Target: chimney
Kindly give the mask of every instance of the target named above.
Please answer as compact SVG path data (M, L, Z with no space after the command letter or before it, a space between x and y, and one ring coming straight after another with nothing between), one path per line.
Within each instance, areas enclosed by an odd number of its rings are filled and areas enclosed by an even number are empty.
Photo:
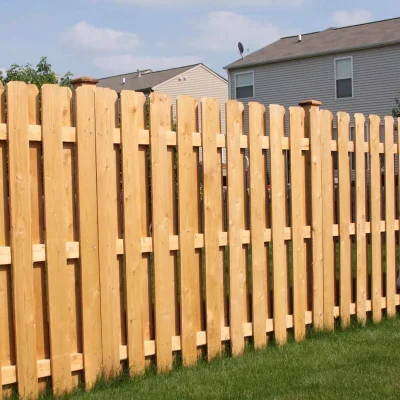
M301 42L302 40L302 36L300 33L298 36L298 42Z
M139 69L138 68L137 72L139 79L141 76L141 70Z

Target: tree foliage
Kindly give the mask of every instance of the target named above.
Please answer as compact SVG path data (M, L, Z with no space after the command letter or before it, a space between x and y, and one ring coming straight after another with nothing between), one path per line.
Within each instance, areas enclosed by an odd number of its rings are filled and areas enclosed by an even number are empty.
M68 72L61 78L59 83L55 72L53 71L52 66L47 60L47 57L42 57L39 62L35 67L30 64L23 66L16 64L12 64L6 71L4 75L1 71L0 74L0 80L5 84L11 81L22 81L26 83L35 84L40 89L43 84L55 84L60 83L61 86L66 86L71 87L72 72Z
M393 117L397 118L400 117L400 97L397 97L395 100L395 106L392 110L392 113Z

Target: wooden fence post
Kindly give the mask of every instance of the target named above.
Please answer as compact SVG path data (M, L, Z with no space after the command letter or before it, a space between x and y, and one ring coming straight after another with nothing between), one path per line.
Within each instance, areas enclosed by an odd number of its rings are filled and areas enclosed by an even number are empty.
M348 147L350 134L350 118L348 113L338 112L338 151L339 173L339 224L340 246L340 310L341 326L345 327L349 325L350 321L351 289L351 240L349 234L349 230L351 218L351 204L350 200L351 190L351 184L349 156L349 151Z
M85 381L87 388L92 387L101 372L102 362L101 308L100 289L100 268L99 270L97 195L96 173L95 112L95 87L88 85L83 85L76 89L75 103L77 143L77 171L78 211L81 271L83 336L84 370Z
M334 330L334 325L335 269L335 252L333 233L334 215L333 211L334 203L333 163L331 146L333 129L333 119L331 111L322 110L320 116L321 137L322 171L322 194L323 216L323 267L323 273L324 303L323 307L324 317L324 328L328 330Z
M26 84L21 82L10 82L7 88L8 122L9 162L10 196L11 237L12 275L13 282L15 326L18 376L18 387L19 395L24 398L36 397L38 393L38 386L35 319L35 304L33 278L33 267L31 221L30 186L30 170L28 126L29 122L28 109L28 89Z
M370 227L371 235L372 257L372 291L371 295L372 301L372 312L374 322L380 322L382 317L382 270L381 229L380 225L381 219L381 170L379 149L380 137L380 118L375 115L370 115L370 158L371 156L370 167L371 174L370 183L370 198L371 210Z
M140 130L145 128L145 117L144 112L145 98L143 94L124 90L121 94L121 128L123 193L124 211L124 241L126 293L126 308L128 359L129 370L132 375L143 373L145 369L144 326L145 317L144 298L146 291L146 284L145 274L147 270L143 264L141 249L141 243L142 229L141 225L142 215L146 214L146 209L142 205L142 200L148 188L141 185L141 173L146 174L140 169L141 159L139 148L139 138Z
M311 236L312 252L309 247L307 254L312 257L307 260L307 276L309 300L312 304L313 324L316 329L323 329L324 278L323 247L323 216L322 193L322 181L323 177L322 172L321 137L320 120L320 110L321 102L314 100L307 100L300 103L305 111L305 137L310 139L310 149L306 157L306 189L311 190L311 201L306 201L307 212L306 219L306 224L311 223ZM310 198L308 193L306 198Z
M385 126L385 180L384 184L385 190L386 229L386 308L388 317L393 317L396 313L396 306L395 302L396 290L396 249L395 226L395 189L394 152L394 119L390 116L386 116L384 120Z
M161 372L170 370L172 366L172 339L174 322L175 272L174 261L171 257L169 246L169 239L172 223L170 189L169 185L174 183L169 168L169 154L167 148L167 133L171 128L171 109L172 103L170 97L157 93L152 93L150 97L150 131L151 153L152 201L153 246L154 262L155 317L157 370Z
M116 254L116 241L118 236L117 199L119 188L119 180L117 183L117 161L114 146L114 130L116 126L116 118L117 96L116 92L106 88L96 88L95 95L96 146L96 167L97 189L99 257L101 302L101 320L103 363L103 372L108 376L114 376L118 374L121 368L119 351L120 343L120 313L117 312L120 301L119 284L120 280L118 260Z
M43 85L42 90L42 113L43 159L45 213L46 223L46 243L47 285L50 332L51 370L53 391L60 395L72 389L70 331L68 303L65 299L68 295L66 284L68 277L66 249L66 226L65 222L66 202L60 200L60 195L63 191L65 186L64 177L64 154L62 132L63 105L62 100L63 93L70 90L66 88L61 88L57 85Z
M366 218L366 181L365 148L365 118L363 114L355 114L355 141L356 163L356 232L357 254L357 273L356 308L358 320L362 323L366 323L366 307L367 285L367 245L365 228Z
M252 314L254 346L257 348L261 348L266 345L267 340L266 331L266 319L269 318L268 312L269 304L269 279L268 274L269 256L268 252L269 246L264 243L264 232L267 226L267 209L266 204L267 190L265 154L262 148L262 142L265 137L266 130L265 121L265 106L259 103L251 102L249 105L249 144L250 166L250 189L251 243L252 265Z
M195 249L194 234L198 234L200 225L199 220L200 215L199 204L199 176L198 149L193 149L193 132L198 132L198 104L194 98L187 96L179 96L177 102L177 134L178 160L179 224L180 271L181 333L181 342L183 365L193 365L197 360L197 331L200 331L202 323L202 312L201 260L199 251Z
M230 100L226 105L227 127L227 135L226 139L227 155L228 197L228 220L229 256L229 273L230 291L229 295L230 305L230 336L233 355L238 355L242 353L244 349L244 329L243 325L247 302L246 277L246 253L243 247L241 231L245 229L245 217L244 213L245 207L245 199L244 172L243 157L240 150L240 136L243 135L243 104L235 100Z
M204 209L204 232L205 260L207 323L207 356L209 360L221 354L221 330L224 320L224 303L225 295L223 291L224 273L224 252L219 245L219 236L223 229L222 171L221 155L217 147L217 135L220 131L220 109L218 101L214 99L206 98L202 100L202 111L203 169L204 189L203 193Z
M275 338L279 345L285 344L287 340L287 325L286 321L288 313L288 271L287 244L285 240L286 214L287 203L286 192L285 160L283 152L282 144L285 128L285 111L284 107L277 105L269 105L270 135L271 173L271 205L272 227L273 267L273 301L274 309L273 313Z

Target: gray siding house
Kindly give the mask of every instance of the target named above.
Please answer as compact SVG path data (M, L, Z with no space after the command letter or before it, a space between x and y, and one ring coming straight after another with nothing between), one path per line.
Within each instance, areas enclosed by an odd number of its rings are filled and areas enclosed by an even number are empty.
M246 105L251 101L261 102L267 107L271 104L281 104L287 109L307 99L314 99L322 102L322 108L332 111L334 115L334 126L336 122L335 114L340 110L350 113L352 125L354 113L362 113L367 117L371 114L382 116L391 115L395 100L400 94L400 18L387 20L340 28L331 28L318 32L283 38L227 66L229 81L229 94L231 99L238 99ZM355 132L352 126L351 135Z

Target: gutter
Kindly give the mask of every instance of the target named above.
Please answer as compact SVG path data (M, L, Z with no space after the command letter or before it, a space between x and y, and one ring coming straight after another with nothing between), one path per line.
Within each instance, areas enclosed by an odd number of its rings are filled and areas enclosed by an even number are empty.
M228 71L232 70L245 68L262 65L279 63L284 62L295 60L305 59L340 53L344 53L362 50L383 47L387 47L400 44L400 40L395 40L397 41L379 43L371 45L366 45L349 48L343 49L336 49L328 51L315 53L310 53L299 56L293 56L285 57L277 59L267 60L245 63L238 65L229 64L223 68Z

